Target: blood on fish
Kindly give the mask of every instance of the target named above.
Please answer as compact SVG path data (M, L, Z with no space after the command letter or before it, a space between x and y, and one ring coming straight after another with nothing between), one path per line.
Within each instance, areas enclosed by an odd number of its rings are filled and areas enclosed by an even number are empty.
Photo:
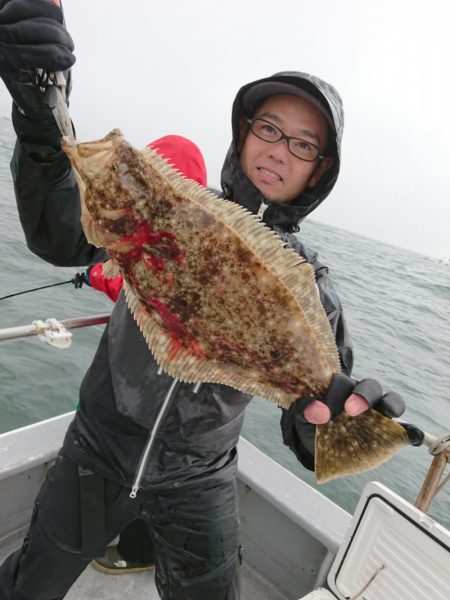
M233 343L223 338L220 338L216 340L216 345L223 355L227 357L230 361L238 365L242 363L242 357L246 357L254 364L258 364L262 371L267 373L271 381L287 392L292 393L301 388L302 384L300 379L292 375L288 378L284 373L281 378L277 374L274 368L275 364L271 351L271 357L267 359L260 356L257 352L251 351L247 348Z
M181 266L185 265L184 257L179 247L174 241L176 237L174 233L167 231L155 231L148 221L139 222L136 228L132 233L124 235L114 244L118 246L122 244L131 244L134 248L128 251L127 255L128 263L135 264L142 258L151 269L160 272L164 271L165 264L165 260L173 260ZM169 243L165 242L169 239Z
M145 245L151 245L160 243L165 238L172 240L174 240L176 236L173 232L163 231L154 231L150 223L145 221L138 223L134 233L123 235L117 242L120 243L131 242L136 249Z
M204 351L200 343L182 322L177 314L171 312L167 304L157 299L150 299L147 304L156 310L164 322L166 329L171 339L171 351L168 359L173 360L182 347L188 350L190 354L199 358L204 356Z
M147 254L143 254L143 259L148 266L153 270L160 272L164 271L164 262L162 259Z

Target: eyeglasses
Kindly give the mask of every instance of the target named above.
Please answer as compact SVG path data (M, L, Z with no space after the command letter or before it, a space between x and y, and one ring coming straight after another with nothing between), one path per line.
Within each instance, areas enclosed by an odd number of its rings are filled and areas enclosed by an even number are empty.
M320 154L317 146L303 139L294 137L288 136L278 127L272 123L262 118L255 118L253 119L246 119L251 131L255 136L264 141L270 143L275 143L283 139L286 140L288 149L291 154L300 159L307 162L312 162L318 159L321 161L326 157Z

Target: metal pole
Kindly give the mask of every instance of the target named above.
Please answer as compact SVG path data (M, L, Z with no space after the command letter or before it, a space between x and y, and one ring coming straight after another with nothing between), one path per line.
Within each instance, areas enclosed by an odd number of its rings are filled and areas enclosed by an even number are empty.
M434 456L433 460L416 501L415 506L426 513L432 501L440 489L441 483L441 478L447 464L450 460L450 433L438 438L425 432L424 444L428 446L430 454ZM446 480L442 481L443 486Z
M426 478L423 484L418 497L416 501L415 506L424 512L427 512L431 503L437 492L442 474L446 466L449 459L449 451L442 451L434 457Z

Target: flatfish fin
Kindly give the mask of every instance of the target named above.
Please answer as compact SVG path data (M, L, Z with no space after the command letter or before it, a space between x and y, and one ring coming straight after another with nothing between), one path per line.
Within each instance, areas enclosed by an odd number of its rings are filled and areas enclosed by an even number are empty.
M317 482L324 483L345 476L370 470L380 465L388 460L408 443L408 438L404 428L394 421L386 417L377 411L371 409L354 418L344 413L337 416L333 421L316 427L315 450L315 470Z

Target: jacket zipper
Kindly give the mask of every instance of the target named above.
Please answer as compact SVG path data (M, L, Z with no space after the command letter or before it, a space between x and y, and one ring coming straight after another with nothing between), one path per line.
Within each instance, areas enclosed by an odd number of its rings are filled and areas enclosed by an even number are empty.
M162 419L169 403L172 397L179 380L175 378L172 383L167 393L156 419L152 430L150 434L146 445L142 454L129 497L135 499L137 495L144 470L154 443Z

